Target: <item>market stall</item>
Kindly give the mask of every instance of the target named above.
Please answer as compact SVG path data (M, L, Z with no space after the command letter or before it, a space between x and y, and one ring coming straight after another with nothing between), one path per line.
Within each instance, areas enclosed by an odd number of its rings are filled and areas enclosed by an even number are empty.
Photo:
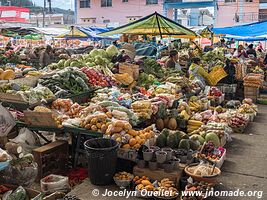
M16 64L10 65L8 60L0 70L0 110L1 124L0 178L1 182L11 183L17 186L2 185L1 194L18 187L18 189L9 194L10 198L18 193L30 196L38 196L27 189L35 180L40 181L42 195L46 196L57 191L66 194L76 183L77 176L83 180L88 176L91 183L97 185L115 184L121 189L126 188L137 192L140 197L154 197L166 199L178 199L178 190L194 191L213 190L218 183L218 177L222 175L220 170L226 158L227 151L225 144L231 140L232 134L243 133L257 114L256 96L263 83L264 77L257 68L252 74L239 69L240 59L227 57L227 50L221 47L205 53L197 48L192 48L189 43L182 43L179 47L185 61L195 57L200 57L207 76L204 87L200 82L188 77L179 70L164 67L164 61L151 58L135 59L136 50L133 44L125 44L119 49L113 45L103 49L96 49L77 55L60 55L61 60L50 64L42 69L36 69L31 66ZM156 13L128 25L106 32L101 35L124 34L177 35L183 37L196 37L195 33ZM233 78L242 80L245 88L245 98L240 96L241 101L226 97L228 93L232 93L236 89L233 82L222 82ZM89 168L89 173L78 170L80 174L72 175L77 166ZM235 71L230 78L227 66ZM121 55L122 48L128 55ZM10 139L11 133L16 135ZM187 196L180 199L189 199ZM11 181L9 177L15 177Z

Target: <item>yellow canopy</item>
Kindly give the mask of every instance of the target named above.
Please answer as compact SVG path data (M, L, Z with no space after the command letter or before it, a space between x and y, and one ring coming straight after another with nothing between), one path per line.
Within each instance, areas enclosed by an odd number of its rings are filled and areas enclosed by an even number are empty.
M68 38L75 37L73 38L82 37L88 37L87 35L78 29L74 27L72 28L74 29L70 29L70 31L68 33L57 36L56 38Z

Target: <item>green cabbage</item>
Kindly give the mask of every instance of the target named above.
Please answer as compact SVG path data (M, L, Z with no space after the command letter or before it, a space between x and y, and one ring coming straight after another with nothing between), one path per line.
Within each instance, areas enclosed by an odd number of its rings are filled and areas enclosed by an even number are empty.
M108 57L112 58L114 56L118 54L119 52L116 46L112 45L108 46L110 47L107 47L106 51L108 55Z

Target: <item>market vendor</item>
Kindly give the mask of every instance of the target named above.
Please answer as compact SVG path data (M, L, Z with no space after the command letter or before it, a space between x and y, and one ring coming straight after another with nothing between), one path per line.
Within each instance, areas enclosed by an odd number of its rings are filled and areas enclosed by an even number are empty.
M201 66L201 62L200 58L196 57L192 58L192 63L189 68L189 76L190 80L194 80L197 84L198 83L201 88L204 89L206 84L205 85L205 81L208 77L208 72Z
M45 67L50 64L51 64L52 54L51 56L52 52L52 47L49 45L47 45L45 49L46 50L43 50L40 54L40 65L41 67Z
M169 54L169 57L167 61L166 62L165 66L168 68L177 69L177 70L181 70L181 67L179 63L178 62L178 52L175 50L171 50Z
M239 45L237 50L234 52L233 56L238 58L242 60L242 61L246 59L244 58L248 58L247 54L243 46L244 45Z
M253 57L256 58L257 58L257 55L255 49L252 47L254 47L253 44L251 44L248 46L248 50L246 52L248 56L251 55L255 56Z

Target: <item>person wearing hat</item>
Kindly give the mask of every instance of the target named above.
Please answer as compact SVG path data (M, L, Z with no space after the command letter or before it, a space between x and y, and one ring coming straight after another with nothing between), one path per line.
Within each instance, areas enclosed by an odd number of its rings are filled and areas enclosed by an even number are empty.
M201 66L201 59L197 57L193 57L195 58L192 58L192 63L189 68L189 79L194 81L203 89L205 88L206 84L205 85L205 80L207 79L209 75L207 71Z
M177 70L181 70L181 67L179 63L178 62L178 52L175 50L171 50L169 54L169 57L167 61L166 62L165 66L168 68L176 69Z

